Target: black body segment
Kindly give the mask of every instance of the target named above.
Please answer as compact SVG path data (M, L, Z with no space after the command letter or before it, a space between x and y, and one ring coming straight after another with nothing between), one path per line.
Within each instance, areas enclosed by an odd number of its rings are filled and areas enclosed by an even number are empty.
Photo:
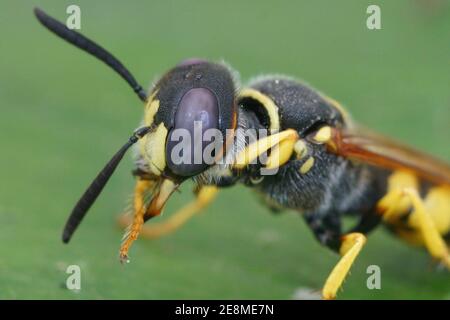
M250 166L244 174L242 181L262 194L268 203L280 208L289 208L303 213L305 220L320 242L334 250L338 249L341 242L340 237L348 230L342 230L341 220L344 215L356 215L360 218L352 231L365 233L370 231L380 222L380 218L375 212L376 202L386 193L386 179L388 171L349 160L328 152L324 144L311 142L307 137L326 125L338 128L346 125L342 114L315 90L293 79L278 76L262 78L251 83L250 87L273 99L278 110L281 130L294 128L307 145L307 155L300 159L294 156L290 161L281 167L275 175L258 176L260 167L256 165ZM247 101L253 104L251 100L244 99L240 101L243 106L240 114L249 120L238 122L253 126L269 126L261 121L265 117L265 112L255 111L255 106L244 105ZM313 166L303 174L300 169L308 159L313 159ZM251 183L258 180L257 184Z
M344 125L342 116L339 111L326 101L317 91L298 81L287 77L279 76L267 76L250 83L250 87L257 90L271 98L277 104L282 129L292 128L296 130L300 133L303 133L315 124L327 124L338 127Z

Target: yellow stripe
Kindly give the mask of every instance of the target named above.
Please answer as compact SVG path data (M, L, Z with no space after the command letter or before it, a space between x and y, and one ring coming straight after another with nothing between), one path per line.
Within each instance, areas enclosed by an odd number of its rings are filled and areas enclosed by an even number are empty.
M299 171L301 174L305 174L310 171L313 166L315 161L313 157L309 157L302 165L299 170Z
M156 175L160 175L162 170L166 167L165 154L165 148L167 133L167 128L161 122L155 131L143 137L140 141L140 146L141 154L144 156L148 163L151 171Z
M278 108L274 101L267 96L254 89L248 88L242 90L239 95L240 99L249 97L253 99L258 101L264 107L267 112L270 119L270 130L280 130L280 123L279 119Z
M160 102L159 100L154 100L155 97L158 91L154 91L150 96L148 100L148 102L145 108L144 121L145 126L149 126L153 124L154 118L159 108Z

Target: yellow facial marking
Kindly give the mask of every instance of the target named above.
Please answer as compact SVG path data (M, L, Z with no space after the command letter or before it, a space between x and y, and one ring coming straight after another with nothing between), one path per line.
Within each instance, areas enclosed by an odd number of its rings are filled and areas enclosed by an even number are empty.
M159 100L153 100L150 104L148 108L146 114L145 112L145 117L144 121L146 126L148 126L152 125L154 118L155 120L155 115L159 108Z
M295 151L297 155L297 159L301 159L305 157L306 156L308 152L306 144L303 140L299 140L295 143L294 147L294 151Z
M314 159L313 157L309 157L300 168L300 170L299 170L301 174L305 174L310 171L314 164Z
M318 130L318 131L314 137L313 139L317 142L321 143L325 143L329 141L331 137L331 129L329 126L325 126Z
M159 108L159 100L155 100L155 97L158 92L156 91L152 93L152 95L148 98L148 102L145 108L144 123L147 127L148 126L152 125L155 118L155 115Z
M270 128L268 129L275 130L279 130L280 128L278 108L272 99L258 91L253 89L248 88L242 90L239 95L241 99L242 98L249 97L256 100L262 104L266 110L269 116L270 120Z
M155 131L147 135L141 139L141 152L145 158L148 162L151 172L156 175L160 175L161 171L165 168L166 164L165 157L165 148L167 133L167 128L161 122Z

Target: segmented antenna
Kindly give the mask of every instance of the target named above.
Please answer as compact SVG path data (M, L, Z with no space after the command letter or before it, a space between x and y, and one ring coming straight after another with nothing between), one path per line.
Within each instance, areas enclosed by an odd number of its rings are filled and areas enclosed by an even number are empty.
M113 69L115 71L129 84L141 100L145 102L147 99L147 95L143 88L139 85L135 79L125 66L116 58L113 55L97 44L76 31L68 29L65 25L48 15L39 8L34 8L34 14L40 22L43 25L52 32L68 42L98 58Z
M69 217L64 228L62 239L64 243L68 243L76 229L88 211L99 195L114 172L127 150L142 137L150 131L150 127L144 127L137 130L104 167L92 182L76 204Z

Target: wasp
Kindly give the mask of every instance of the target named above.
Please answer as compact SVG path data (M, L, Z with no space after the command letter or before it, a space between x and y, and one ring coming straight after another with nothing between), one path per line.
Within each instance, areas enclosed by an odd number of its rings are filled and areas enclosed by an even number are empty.
M144 104L144 115L141 125L99 173L76 204L64 228L62 240L67 243L89 209L101 192L126 152L133 146L136 156L136 168L133 172L136 182L133 199L132 216L121 216L120 224L128 227L119 252L121 261L127 261L130 247L140 234L150 239L173 232L206 206L215 198L219 189L242 183L255 190L272 210L290 209L299 212L319 242L339 254L340 258L326 280L322 290L323 299L333 299L353 264L366 243L366 235L379 225L384 225L395 235L409 243L424 247L432 257L450 269L450 167L446 163L358 126L339 103L314 89L292 78L277 75L261 77L242 87L237 84L235 72L225 64L199 59L189 59L180 63L163 75L147 93L120 61L100 46L79 33L68 28L36 7L34 12L39 21L53 33L104 62L126 81ZM212 129L221 134L213 155L213 161L177 161L171 156L178 147L175 137L180 130L192 134L195 130L195 123L201 123L200 134ZM195 199L165 221L144 226L145 221L160 215L168 199L179 186L187 180L194 180ZM348 215L357 216L357 221L354 227L344 231L341 220ZM209 145L195 139L186 144L189 150L198 149L203 153ZM255 129L252 141L239 132ZM264 129L268 134L259 134ZM260 160L265 154L265 161Z

